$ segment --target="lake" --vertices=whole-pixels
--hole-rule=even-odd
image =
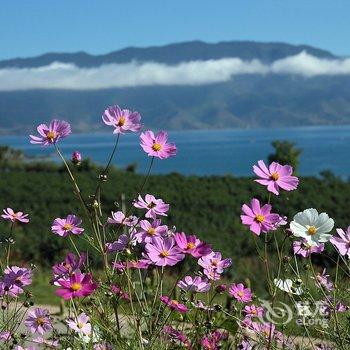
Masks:
[[[350,125],[348,126],[334,126],[238,130],[216,130],[176,131],[170,132],[170,139],[177,144],[178,152],[177,157],[155,162],[152,173],[161,174],[175,172],[187,175],[217,175],[232,174],[238,176],[252,175],[252,166],[258,159],[266,159],[273,150],[271,143],[274,139],[294,141],[298,147],[303,149],[299,173],[303,175],[318,175],[322,170],[329,169],[335,174],[347,178],[350,174]],[[116,136],[111,133],[97,134],[73,134],[59,143],[62,152],[69,158],[73,150],[80,150],[84,158],[88,157],[99,164],[105,164],[113,147]],[[114,162],[118,166],[123,167],[134,162],[138,164],[137,171],[144,173],[148,170],[150,159],[144,153],[138,143],[139,141],[138,135],[128,134],[122,135]],[[28,136],[2,136],[0,140],[0,144],[4,144],[23,150],[28,156],[53,156],[53,147],[43,147],[30,144]]]

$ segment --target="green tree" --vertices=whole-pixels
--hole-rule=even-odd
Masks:
[[[268,158],[269,163],[274,161],[279,163],[283,165],[288,164],[293,167],[295,173],[297,172],[300,160],[300,156],[302,149],[296,147],[295,143],[289,141],[283,140],[276,140],[271,143],[275,150],[275,152],[269,155]]]

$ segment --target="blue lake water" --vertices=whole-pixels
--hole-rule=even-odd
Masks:
[[[322,170],[329,169],[337,175],[347,178],[350,174],[350,126],[328,126],[324,127],[306,127],[271,129],[176,131],[170,132],[170,140],[176,143],[178,148],[178,155],[173,158],[155,162],[152,173],[161,174],[175,172],[187,175],[193,174],[200,175],[215,175],[232,174],[237,176],[244,175],[252,175],[252,165],[259,159],[265,159],[273,150],[271,142],[277,139],[294,141],[298,147],[303,148],[299,173],[303,175],[318,175]],[[113,147],[116,136],[110,133],[103,134],[73,134],[67,138],[60,141],[60,147],[63,153],[69,158],[73,150],[80,150],[83,156],[88,157],[99,164],[105,164]],[[128,134],[121,137],[114,163],[121,167],[134,163],[138,164],[137,171],[143,173],[147,171],[150,160],[140,148],[138,135]],[[23,150],[27,155],[34,156],[53,155],[53,148],[31,145],[27,136],[5,136],[0,138],[0,144],[6,145]]]

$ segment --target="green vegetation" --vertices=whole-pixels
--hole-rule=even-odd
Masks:
[[[268,200],[265,188],[253,182],[251,178],[236,178],[232,176],[188,177],[177,174],[170,174],[162,176],[151,176],[143,192],[150,192],[172,204],[166,223],[171,227],[175,225],[177,230],[194,233],[211,243],[215,249],[220,250],[227,256],[232,256],[234,260],[254,255],[255,251],[252,234],[240,223],[241,205],[249,201],[253,195],[264,201]],[[18,260],[29,261],[36,264],[50,264],[62,258],[64,252],[70,242],[51,233],[51,223],[57,217],[63,217],[70,213],[76,213],[84,219],[84,215],[80,210],[79,204],[73,193],[72,186],[62,167],[51,163],[37,163],[22,164],[17,168],[3,168],[0,184],[0,208],[11,207],[16,211],[21,210],[30,214],[30,224],[16,227],[11,234],[9,222],[1,220],[0,225],[1,240],[11,236],[17,241],[12,250],[12,257]],[[273,196],[271,201],[276,211],[291,218],[297,212],[306,208],[313,207],[326,212],[336,220],[337,227],[345,227],[349,224],[348,211],[348,200],[350,196],[350,183],[325,172],[321,178],[309,177],[301,178],[299,189],[290,193],[283,193],[280,197]],[[102,201],[105,213],[116,210],[121,203],[121,194],[125,195],[126,206],[136,196],[135,189],[140,188],[145,176],[128,172],[112,169],[107,180],[102,187]],[[92,201],[89,197],[94,191],[100,169],[86,161],[77,172],[78,181],[86,199]],[[89,233],[88,223],[85,218],[86,235]],[[283,205],[288,201],[288,209]],[[83,245],[83,240],[79,239]]]

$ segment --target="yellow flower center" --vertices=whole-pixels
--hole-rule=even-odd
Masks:
[[[71,268],[71,264],[67,263],[63,263],[63,267],[67,270],[69,270]]]
[[[160,253],[161,258],[162,257],[166,257],[170,255],[168,251],[164,250]]]
[[[53,131],[49,131],[46,135],[46,137],[52,141],[54,138],[55,140],[56,135],[57,134]]]
[[[176,300],[171,300],[171,303],[175,305],[178,305],[180,303]]]
[[[152,147],[153,150],[156,151],[160,151],[162,147],[161,144],[157,143],[154,143]]]
[[[314,235],[317,231],[316,227],[314,226],[310,226],[308,229],[309,236],[310,235]]]
[[[279,179],[280,175],[276,172],[275,172],[271,174],[271,179],[275,181],[277,181]]]
[[[151,229],[150,227],[147,231],[147,233],[152,236],[155,234],[155,229],[151,227]]]
[[[66,223],[63,227],[64,230],[67,231],[71,230],[72,229],[72,225],[68,223]]]
[[[251,312],[252,314],[256,314],[257,313],[255,309],[252,309]]]
[[[79,283],[76,282],[71,285],[71,290],[75,291],[79,291],[82,287],[83,286]]]
[[[218,264],[218,260],[214,259],[212,261],[212,265],[215,266],[219,265]]]
[[[237,292],[237,294],[239,297],[243,297],[244,295],[245,294],[241,291]]]
[[[40,317],[39,316],[36,320],[37,325],[41,326],[41,324],[42,326],[45,322],[44,318]]]
[[[79,323],[78,321],[77,326],[80,330],[81,329],[85,326],[84,325],[83,323]]]
[[[256,221],[260,223],[264,222],[265,218],[263,215],[259,214],[258,215],[257,214],[255,218],[256,220]]]
[[[122,115],[119,119],[119,120],[116,125],[119,127],[120,127],[124,126],[125,122],[125,117],[123,116]]]
[[[187,249],[191,249],[195,248],[195,244],[191,242],[190,241],[187,245]]]
[[[154,208],[156,205],[154,202],[150,202],[147,207],[150,209]]]

